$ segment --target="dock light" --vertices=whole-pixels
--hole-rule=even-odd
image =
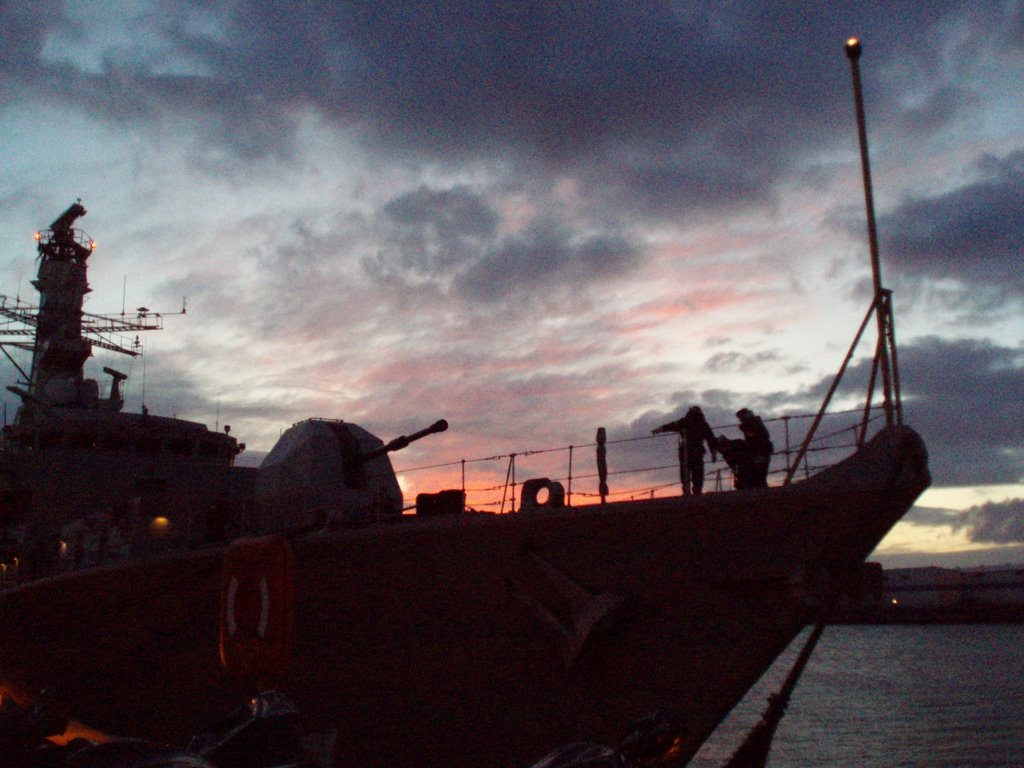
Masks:
[[[861,56],[861,46],[858,37],[851,37],[846,40],[845,48],[847,57],[852,61],[856,61]]]

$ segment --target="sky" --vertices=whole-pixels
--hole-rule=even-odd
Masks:
[[[835,375],[871,302],[871,273],[847,37],[858,35],[883,284],[892,291],[904,418],[928,444],[933,484],[874,555],[887,566],[1024,563],[1024,4],[1018,0],[966,2],[480,2],[268,3],[20,0],[0,3],[0,294],[34,302],[34,234],[79,197],[90,213],[77,224],[99,243],[90,261],[89,313],[117,313],[143,306],[165,314],[165,330],[144,335],[145,357],[131,360],[98,350],[86,373],[101,380],[104,364],[128,373],[127,408],[232,427],[253,465],[291,424],[312,416],[350,420],[387,440],[445,417],[451,428],[392,456],[406,495],[458,485],[461,460],[517,453],[516,478],[565,473],[569,452],[529,454],[571,444],[577,496],[591,493],[596,428],[607,428],[613,491],[673,493],[675,445],[650,430],[700,404],[716,431],[736,436],[734,410],[749,406],[768,420],[777,447],[797,441]],[[874,343],[871,326],[833,402],[838,409],[856,409],[864,400]],[[469,463],[482,487],[505,479],[508,459]],[[626,469],[663,466],[660,477]]]

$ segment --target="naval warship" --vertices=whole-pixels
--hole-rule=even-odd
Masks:
[[[135,317],[89,315],[81,309],[92,245],[73,225],[86,211],[76,203],[39,236],[38,308],[4,300],[0,313],[31,327],[32,364],[15,390],[22,408],[5,432],[2,461],[5,585],[0,595],[0,697],[28,708],[46,691],[70,717],[102,734],[143,734],[175,744],[254,694],[280,690],[295,703],[306,733],[321,736],[317,764],[338,766],[528,766],[566,742],[619,743],[632,724],[654,712],[672,712],[670,747],[661,758],[685,766],[720,722],[807,624],[819,621],[838,594],[863,582],[864,560],[930,483],[926,450],[918,434],[902,423],[889,292],[882,288],[874,248],[875,295],[866,319],[877,317],[885,423],[873,436],[863,433],[853,454],[798,481],[796,458],[781,484],[728,491],[567,506],[558,482],[538,478],[514,514],[473,513],[458,490],[423,495],[414,514],[406,514],[389,453],[448,425],[444,422],[387,443],[348,421],[309,419],[288,430],[256,471],[233,465],[241,446],[232,435],[184,420],[122,412],[121,373],[109,368],[106,398],[82,367],[103,334],[144,329],[155,321],[146,311]]]

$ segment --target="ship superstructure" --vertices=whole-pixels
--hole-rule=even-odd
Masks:
[[[881,373],[886,425],[867,439],[874,376],[855,453],[804,480],[794,476],[853,350],[853,346],[793,464],[782,485],[723,492],[607,502],[605,434],[597,433],[601,504],[567,506],[561,484],[542,477],[523,482],[520,510],[510,514],[476,514],[465,508],[465,486],[417,498],[417,515],[405,515],[387,453],[448,426],[444,421],[387,443],[339,420],[306,420],[284,434],[257,474],[252,532],[222,547],[185,548],[197,536],[231,538],[222,502],[231,499],[235,440],[190,422],[121,412],[118,373],[105,400],[82,375],[92,317],[81,312],[91,245],[71,228],[85,210],[73,205],[40,240],[39,313],[4,312],[37,328],[18,421],[7,430],[4,463],[9,489],[3,529],[22,528],[35,568],[42,570],[77,526],[124,524],[130,552],[163,547],[171,553],[24,582],[0,592],[0,696],[27,706],[58,690],[62,710],[107,733],[146,733],[162,741],[177,742],[258,691],[282,691],[293,698],[320,750],[317,765],[475,768],[483,763],[520,768],[570,740],[615,744],[635,721],[655,712],[671,712],[670,749],[656,756],[682,766],[809,621],[818,637],[836,597],[864,582],[864,561],[930,482],[925,445],[901,419],[890,300],[880,281],[872,215],[870,220],[875,297],[857,339],[874,313],[878,323],[875,369]],[[847,46],[855,74],[859,43]],[[168,527],[159,539],[153,527],[161,519]]]
[[[258,470],[238,474],[235,439],[196,423],[123,410],[117,373],[104,399],[82,374],[92,316],[81,311],[90,246],[67,225],[40,239],[40,309],[17,317],[38,330],[17,422],[5,430],[4,469],[9,487],[4,532],[16,530],[25,568],[0,593],[0,696],[28,706],[45,690],[59,690],[62,710],[105,733],[142,733],[173,743],[229,710],[253,689],[282,691],[296,703],[312,736],[333,746],[322,754],[322,766],[388,766],[410,763],[461,768],[487,763],[520,768],[571,739],[612,743],[632,723],[656,711],[673,713],[672,755],[683,764],[808,622],[821,622],[838,594],[863,582],[862,562],[929,483],[925,445],[888,407],[886,425],[842,462],[800,481],[726,492],[567,506],[559,482],[535,477],[523,483],[520,510],[510,514],[475,513],[465,507],[465,488],[419,495],[415,515],[406,515],[389,453],[448,427],[444,420],[386,443],[355,425],[325,418],[302,421],[284,434]]]
[[[235,438],[195,422],[140,413],[124,413],[123,383],[127,375],[111,367],[102,369],[110,378],[106,396],[102,396],[100,382],[85,376],[85,365],[96,347],[132,357],[143,354],[138,333],[162,329],[163,315],[141,307],[134,316],[85,313],[83,303],[90,290],[86,271],[96,243],[73,225],[87,212],[78,201],[61,214],[48,229],[37,233],[38,272],[33,284],[39,294],[38,306],[0,296],[0,347],[23,379],[8,389],[22,400],[12,423],[4,427],[2,461],[2,525],[5,579],[52,573],[89,559],[93,563],[176,546],[186,541],[215,536],[230,507],[244,503],[252,478],[231,465],[241,448]],[[26,372],[8,349],[29,350],[32,358]]]

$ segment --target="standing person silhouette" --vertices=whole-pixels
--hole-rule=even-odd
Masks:
[[[767,429],[760,417],[747,408],[743,408],[736,412],[753,467],[753,479],[754,487],[766,487],[769,467],[774,448]]]
[[[680,475],[684,494],[702,495],[704,477],[704,442],[711,451],[712,463],[717,459],[715,437],[701,409],[697,406],[692,406],[684,417],[654,429],[651,434],[674,432],[680,435],[679,448]]]

